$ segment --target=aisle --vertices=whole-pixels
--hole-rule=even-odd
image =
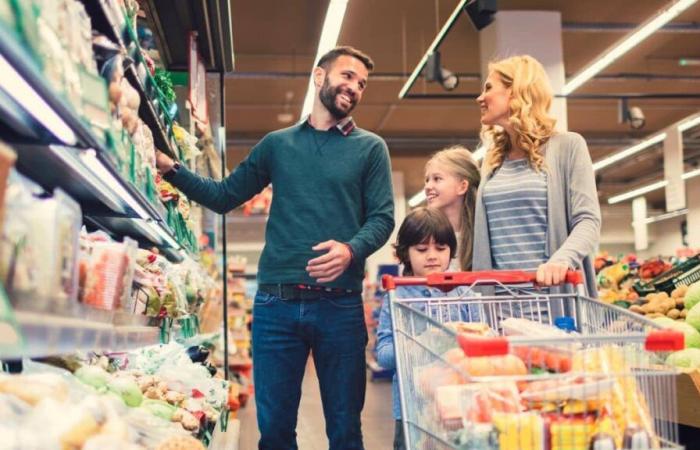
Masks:
[[[387,381],[373,383],[368,380],[367,387],[366,401],[362,417],[365,450],[384,450],[392,448],[394,424],[391,414],[391,383]],[[325,432],[325,424],[323,416],[319,389],[313,363],[310,358],[302,388],[302,396],[297,429],[299,450],[328,450],[328,444]],[[241,429],[240,450],[256,450],[259,437],[256,424],[254,401],[251,401],[240,413]]]

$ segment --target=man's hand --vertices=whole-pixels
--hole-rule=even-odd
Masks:
[[[536,279],[537,279],[537,283],[543,286],[550,286],[562,284],[566,279],[566,275],[569,268],[568,264],[561,262],[549,262],[542,264],[538,267]]]
[[[315,279],[319,283],[325,283],[330,282],[338,278],[348,267],[352,259],[352,254],[348,245],[333,240],[329,240],[318,244],[311,249],[318,252],[328,251],[323,255],[308,261],[306,269],[310,276]]]
[[[173,168],[175,161],[168,156],[162,152],[156,149],[156,166],[160,174],[163,175],[168,172]]]

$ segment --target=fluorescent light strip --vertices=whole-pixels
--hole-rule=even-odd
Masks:
[[[612,197],[608,199],[608,204],[613,204],[628,200],[664,187],[668,184],[667,180],[660,180],[649,185],[638,188],[629,192]],[[684,173],[681,177],[684,181],[700,175],[700,169],[694,169],[694,170]]]
[[[642,195],[664,187],[668,184],[668,180],[662,180],[645,186],[641,187],[620,195],[614,196],[608,199],[608,204],[615,204],[620,202],[638,197]]]
[[[81,161],[104,183],[122,200],[128,204],[136,213],[141,219],[151,219],[150,215],[133,197],[122,184],[98,159],[94,150],[90,149],[80,153]]]
[[[691,119],[689,119],[683,122],[678,125],[678,129],[680,132],[684,132],[698,125],[700,125],[700,116],[698,116]]]
[[[579,72],[568,81],[563,88],[562,93],[567,96],[585,83],[602,70],[652,34],[654,32],[669,22],[693,4],[698,0],[678,0],[670,3],[659,11],[656,15],[648,20],[617,43],[605,51],[591,64]]]
[[[408,204],[412,208],[417,206],[424,202],[426,200],[426,196],[425,192],[422,190],[409,199]]]
[[[629,157],[663,141],[667,136],[665,132],[662,132],[651,137],[633,146],[593,163],[593,170],[597,171],[623,159]]]
[[[649,224],[665,220],[684,215],[688,214],[688,208],[679,210],[646,218],[643,221],[643,223]]]
[[[65,144],[72,146],[76,144],[77,140],[74,132],[65,122],[23,78],[1,54],[0,56],[0,87],[11,97],[20,104],[38,121],[53,134]]]
[[[336,46],[337,41],[345,14],[348,0],[330,0],[323,27],[317,51],[314,61],[314,67],[322,56]],[[306,96],[303,105],[300,120],[305,119],[310,113],[312,109],[315,96],[315,87],[312,73],[308,84]]]
[[[167,242],[169,246],[175,249],[179,249],[180,247],[179,245],[173,238],[170,234],[166,232],[162,225],[154,222],[150,222],[152,226],[156,231],[163,239],[163,240]]]
[[[464,7],[469,0],[461,0],[451,15],[426,51],[422,58],[402,88],[398,96],[399,99],[403,99],[406,94],[422,71],[424,66],[426,63],[429,56],[434,52],[446,33],[447,33],[459,14],[461,14]]]

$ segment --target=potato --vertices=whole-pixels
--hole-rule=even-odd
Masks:
[[[654,312],[646,314],[646,317],[651,319],[659,317],[664,317],[665,315],[661,313],[657,312]]]
[[[680,318],[680,310],[674,308],[674,309],[669,310],[666,314],[667,316],[668,317],[672,319],[676,319]]]
[[[676,298],[676,307],[679,309],[683,309],[684,303],[684,297],[679,297],[681,298]]]
[[[640,314],[644,314],[643,307],[635,304],[636,305],[631,305],[629,309],[632,312]]]
[[[688,310],[686,309],[684,309],[680,311],[680,318],[681,318],[685,319],[687,315]]]

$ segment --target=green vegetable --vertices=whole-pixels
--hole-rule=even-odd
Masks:
[[[547,370],[540,367],[531,367],[530,369],[530,373],[533,375],[548,375],[550,372]]]
[[[685,337],[685,348],[700,348],[700,332],[686,322],[681,322],[665,317],[660,317],[652,319],[652,320],[664,328],[677,330],[683,333]]]
[[[685,308],[689,310],[698,303],[700,303],[700,280],[690,285],[685,295],[684,300],[684,304]]]
[[[614,305],[627,309],[631,306],[631,303],[627,301],[619,300],[613,302]]]
[[[108,383],[110,379],[110,374],[100,367],[96,366],[84,365],[74,372],[75,377],[82,382],[97,389],[105,387]]]
[[[685,322],[694,327],[695,329],[700,331],[700,304],[697,304],[688,310],[685,320]]]
[[[672,353],[668,356],[666,360],[666,364],[672,366],[680,368],[700,368],[700,349],[694,348],[686,348],[686,349]]]
[[[141,404],[141,408],[142,408],[148,411],[152,414],[165,420],[170,421],[178,407],[171,405],[165,401],[149,399],[145,399]]]
[[[109,390],[119,395],[128,406],[135,407],[139,406],[142,402],[143,398],[142,392],[133,378],[123,377],[113,379],[108,385]]]

